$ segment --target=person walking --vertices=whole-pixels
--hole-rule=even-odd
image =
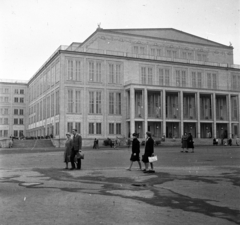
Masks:
[[[183,134],[181,141],[182,145],[182,148],[181,153],[182,151],[183,153],[185,148],[185,152],[189,153],[188,152],[188,148],[187,143],[188,136],[186,132],[184,132],[184,136]]]
[[[75,161],[75,157],[80,151],[81,153],[82,145],[82,137],[78,134],[76,129],[75,129],[72,130],[73,136],[72,144],[73,143],[71,155],[70,160],[71,160],[71,164],[72,168],[69,170],[73,170],[76,169],[74,161]],[[81,158],[77,158],[77,169],[80,170],[81,168]]]
[[[96,149],[97,147],[97,139],[95,138],[94,140],[93,149]]]
[[[131,171],[132,166],[134,161],[137,161],[139,165],[139,169],[141,170],[142,169],[140,159],[140,155],[139,157],[140,151],[140,143],[138,139],[138,135],[137,133],[133,133],[132,135],[133,137],[132,148],[132,152],[130,160],[130,165],[128,169],[127,170]]]
[[[72,144],[73,146],[72,142],[71,135],[72,134],[68,133],[66,135],[67,138],[65,144],[64,157],[64,161],[66,164],[65,170],[66,169],[68,169],[68,164],[70,161],[71,154],[72,150]]]
[[[144,154],[142,158],[142,160],[145,165],[144,173],[153,173],[155,172],[153,167],[153,163],[150,163],[151,167],[151,170],[147,169],[149,168],[149,161],[148,157],[150,157],[154,155],[154,139],[153,141],[152,136],[150,132],[146,132],[147,138],[145,145],[145,150]]]
[[[191,149],[190,148],[192,149],[192,153],[194,153],[194,143],[193,138],[191,133],[189,133],[187,140],[187,149]]]

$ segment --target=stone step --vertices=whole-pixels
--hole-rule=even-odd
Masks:
[[[13,148],[39,148],[54,147],[50,139],[35,139],[33,140],[14,140],[13,143]]]

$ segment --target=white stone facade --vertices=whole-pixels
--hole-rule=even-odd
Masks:
[[[184,132],[191,132],[195,138],[220,137],[225,130],[228,137],[240,136],[240,67],[233,64],[233,46],[227,46],[173,29],[97,29],[91,36],[82,43],[74,43],[67,48],[61,48],[53,54],[50,58],[28,82],[29,115],[25,124],[28,136],[41,136],[52,135],[57,140],[65,139],[65,133],[76,127],[86,143],[91,143],[94,138],[103,139],[108,138],[127,137],[134,132],[140,133],[140,137],[144,137],[146,131],[151,131],[156,139],[164,136],[168,138],[180,138]]]

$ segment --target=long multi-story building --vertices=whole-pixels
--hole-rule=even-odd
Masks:
[[[11,136],[19,137],[23,136],[26,132],[27,109],[28,101],[27,103],[28,89],[27,81],[0,80],[0,138],[8,138]]]
[[[99,28],[82,43],[73,42],[70,46],[60,46],[28,82],[26,88],[28,114],[24,122],[25,127],[24,131],[26,136],[40,136],[53,135],[55,140],[65,139],[65,133],[75,127],[81,134],[85,144],[95,138],[102,139],[109,137],[127,137],[134,132],[138,132],[143,138],[146,131],[151,131],[155,137],[178,138],[185,132],[191,132],[194,138],[220,137],[225,132],[229,137],[240,136],[240,66],[234,64],[233,47],[218,43],[174,29],[103,29]]]

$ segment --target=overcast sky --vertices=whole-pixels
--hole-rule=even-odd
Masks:
[[[103,29],[131,28],[173,28],[223,44],[228,46],[231,41],[234,48],[234,64],[240,64],[240,0],[0,0],[0,79],[29,80],[60,45],[69,45],[73,42],[82,42],[92,34],[96,29],[100,22]]]

